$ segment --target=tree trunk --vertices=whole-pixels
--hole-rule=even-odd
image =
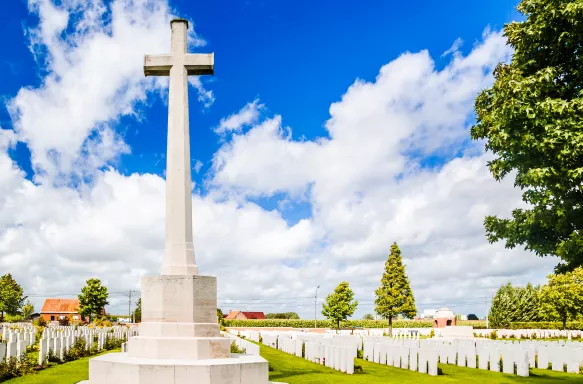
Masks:
[[[339,327],[340,323],[340,320],[337,320],[337,330],[339,330],[340,326]]]
[[[393,333],[392,335],[392,316],[389,316],[389,337],[392,337]]]
[[[563,326],[563,330],[567,330],[566,329],[567,316],[564,316],[562,320]]]
[[[0,322],[4,322],[4,311],[1,311],[0,314]]]

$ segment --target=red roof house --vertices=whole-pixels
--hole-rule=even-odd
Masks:
[[[266,319],[266,318],[263,312],[257,312],[235,311],[230,311],[230,313],[224,318],[227,320],[262,320]]]
[[[83,317],[78,313],[79,307],[79,299],[70,299],[48,298],[45,301],[40,313],[40,316],[46,321],[58,321],[67,318],[71,321],[76,320],[82,321]]]

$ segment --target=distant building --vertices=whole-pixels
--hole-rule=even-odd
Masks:
[[[46,322],[63,320],[67,318],[71,321],[85,321],[85,317],[79,314],[79,300],[77,299],[48,298],[45,301],[41,310],[40,315]],[[102,310],[102,315],[105,315],[105,309]]]
[[[67,318],[71,321],[84,321],[83,316],[79,314],[79,299],[70,299],[48,298],[45,301],[41,310],[40,315],[46,322],[63,320]]]
[[[443,328],[449,326],[456,326],[456,317],[454,313],[447,308],[440,308],[437,312],[433,317],[433,328]]]
[[[263,312],[256,312],[236,311],[229,311],[231,312],[223,317],[227,320],[262,320],[266,319],[266,318]]]

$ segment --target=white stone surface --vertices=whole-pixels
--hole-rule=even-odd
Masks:
[[[171,55],[154,55],[146,56],[144,62],[144,72],[146,76],[170,76],[169,85],[168,131],[166,181],[166,236],[164,258],[162,270],[162,275],[194,275],[198,274],[195,258],[192,235],[192,197],[190,146],[188,102],[188,75],[214,74],[214,54],[187,54],[187,33],[188,25],[187,21],[178,19],[171,22],[172,35],[171,40]]]
[[[196,383],[221,384],[231,383],[244,384],[268,384],[268,364],[262,357],[251,355],[235,355],[231,358],[202,360],[156,359],[135,358],[126,353],[113,353],[100,356],[90,360],[89,372],[90,378],[86,383],[91,384],[97,383],[118,384],[147,384],[162,383],[185,384],[193,383],[193,377],[197,379]]]
[[[517,349],[514,352],[514,359],[516,363],[516,375],[525,377],[529,375],[529,359],[527,350]]]

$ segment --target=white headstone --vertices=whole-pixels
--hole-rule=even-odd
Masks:
[[[529,362],[528,351],[521,349],[516,348],[514,351],[514,359],[516,363],[516,375],[525,377],[529,375]]]

